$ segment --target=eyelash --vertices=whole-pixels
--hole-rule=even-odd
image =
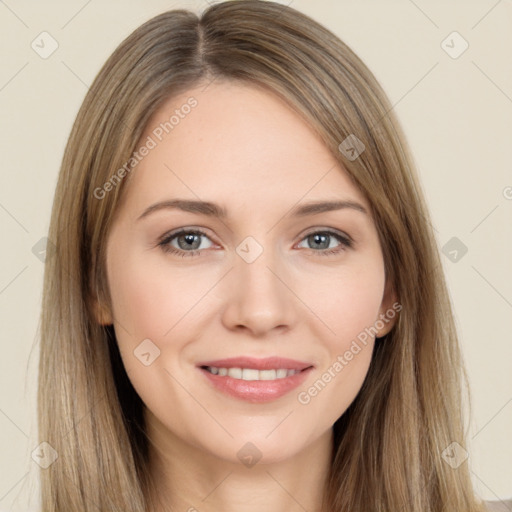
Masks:
[[[189,257],[199,255],[205,249],[198,249],[190,251],[179,250],[171,246],[170,242],[181,235],[188,234],[200,235],[208,238],[208,234],[199,229],[182,229],[182,230],[164,235],[158,244],[162,249],[166,253],[174,254],[181,257]],[[318,230],[306,234],[301,240],[301,242],[310,236],[317,234],[320,234],[332,236],[340,242],[339,246],[333,249],[320,250],[308,249],[321,256],[328,256],[339,253],[345,250],[353,247],[353,242],[351,238],[331,230]]]

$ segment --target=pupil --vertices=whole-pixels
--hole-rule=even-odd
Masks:
[[[320,248],[327,248],[328,246],[328,242],[326,245],[325,241],[326,242],[328,238],[328,235],[322,234],[315,234],[314,236],[313,234],[313,238],[316,244],[317,243],[318,243],[323,246]]]
[[[194,239],[196,238],[198,239],[199,237],[195,234],[186,234],[188,235],[183,235],[182,238],[185,239],[185,248],[191,248],[194,243]],[[197,248],[195,245],[193,248]],[[183,244],[178,244],[181,245]]]

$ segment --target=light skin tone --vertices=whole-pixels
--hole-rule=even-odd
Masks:
[[[383,257],[369,203],[306,123],[279,98],[256,87],[217,80],[205,89],[203,84],[167,101],[151,118],[141,142],[192,96],[199,102],[134,169],[107,242],[107,272],[113,307],[100,313],[102,323],[113,323],[122,359],[130,379],[145,404],[147,432],[151,442],[151,469],[160,499],[168,510],[244,512],[271,510],[275,512],[319,511],[332,450],[332,425],[355,399],[367,373],[375,340],[371,335],[361,349],[306,405],[298,400],[299,392],[306,392],[350,347],[353,341],[391,308],[396,299],[385,277]],[[309,362],[313,367],[302,386],[275,400],[259,404],[229,396],[212,386],[197,367],[197,362],[240,356],[264,357],[279,356]],[[152,204],[177,199],[213,202],[227,210],[226,218],[162,207],[140,217]],[[293,209],[318,201],[345,201],[357,206],[296,216]],[[133,353],[146,338],[160,350],[160,355],[147,367]],[[264,250],[250,264],[235,250],[249,236]],[[239,454],[250,441],[261,457],[252,468],[240,461]],[[166,244],[186,257],[166,251],[159,241],[183,227],[193,232],[166,240]],[[395,320],[388,320],[377,334],[377,338],[390,331]],[[194,239],[194,229],[205,232]]]

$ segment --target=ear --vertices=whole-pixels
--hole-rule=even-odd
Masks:
[[[109,307],[106,306],[100,299],[98,294],[96,294],[96,297],[91,297],[92,312],[97,323],[101,325],[109,325],[113,324],[112,314]]]
[[[397,320],[399,312],[402,308],[402,305],[398,302],[396,294],[391,280],[387,279],[380,309],[379,310],[379,316],[376,320],[375,325],[377,329],[376,338],[381,338],[390,332]]]
[[[109,310],[95,301],[94,306],[94,315],[97,322],[101,325],[105,325],[105,326],[113,324],[112,316]]]

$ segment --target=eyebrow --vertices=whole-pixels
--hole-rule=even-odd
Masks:
[[[137,220],[144,218],[154,212],[169,209],[175,209],[187,212],[225,219],[228,217],[227,210],[218,204],[210,202],[197,200],[173,199],[159,202],[152,205],[145,209],[143,213],[139,216]],[[362,205],[354,201],[346,200],[336,200],[334,201],[322,201],[312,202],[296,206],[290,212],[290,216],[302,217],[332,211],[344,209],[352,209],[368,215],[367,209]]]

